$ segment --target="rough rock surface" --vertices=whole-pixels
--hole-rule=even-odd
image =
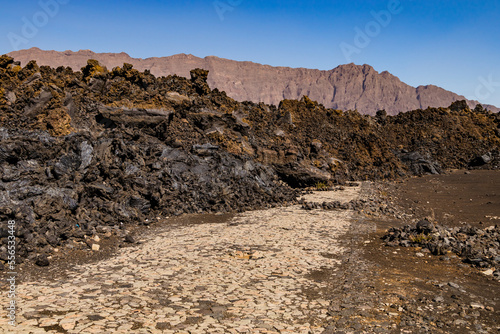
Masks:
[[[174,76],[157,78],[148,71],[139,72],[129,63],[111,70],[92,59],[78,73],[67,67],[40,67],[33,60],[21,68],[11,57],[1,56],[0,61],[0,220],[17,220],[18,260],[28,258],[41,264],[47,264],[40,256],[49,255],[58,247],[78,241],[75,247],[95,248],[89,237],[109,232],[119,235],[123,225],[145,224],[160,215],[178,215],[185,213],[239,211],[293,203],[299,192],[291,188],[310,186],[320,188],[355,180],[392,178],[438,172],[442,169],[473,167],[482,156],[479,168],[499,168],[500,116],[480,108],[470,110],[464,101],[446,108],[419,110],[392,116],[382,114],[372,117],[354,112],[329,109],[305,96],[300,100],[283,100],[278,107],[248,102],[239,103],[217,89],[211,90],[207,82],[210,73],[202,69],[191,70],[190,79]],[[414,159],[404,158],[397,152],[409,152]],[[0,248],[1,259],[5,260],[6,248]],[[7,238],[2,233],[2,245],[6,246]]]
[[[500,281],[500,272],[494,268],[500,268],[500,227],[492,225],[483,229],[468,226],[451,228],[430,223],[428,220],[421,220],[414,226],[408,225],[401,228],[390,228],[383,240],[390,246],[417,247],[421,247],[429,251],[434,255],[445,255],[449,253],[453,253],[463,258],[463,261],[478,267],[488,269],[493,268],[492,272]]]
[[[329,286],[317,276],[327,268],[334,273],[343,248],[338,245],[339,236],[347,230],[352,212],[324,212],[320,215],[312,215],[296,206],[254,211],[239,214],[231,220],[217,223],[187,225],[178,227],[168,224],[148,235],[144,243],[135,247],[122,248],[120,254],[99,263],[80,266],[67,273],[68,277],[63,283],[44,279],[24,282],[19,287],[18,331],[27,333],[36,331],[82,333],[249,333],[321,333],[333,318],[328,314],[329,300]],[[330,193],[330,201],[359,197],[359,188],[351,188],[347,191]],[[5,307],[0,312],[0,328],[8,328]],[[0,302],[8,303],[6,294],[1,294]]]
[[[132,58],[125,53],[95,53],[89,50],[56,52],[33,49],[12,52],[10,55],[25,64],[31,60],[36,60],[39,64],[55,67],[63,65],[78,69],[84,66],[89,58],[95,59],[109,68],[119,66],[123,63],[129,63],[141,71],[149,70],[156,76],[178,75],[189,78],[189,71],[194,68],[204,68],[212,72],[208,82],[211,87],[220,89],[238,101],[250,101],[278,105],[282,99],[299,99],[305,94],[329,108],[345,110],[355,109],[364,114],[374,115],[377,110],[384,109],[391,115],[415,109],[431,107],[445,107],[457,100],[464,100],[464,97],[432,85],[415,87],[409,86],[387,71],[379,73],[368,65],[345,64],[328,71],[300,68],[274,67],[248,62],[239,62],[211,56],[204,58],[181,54],[168,57],[140,59]],[[479,102],[468,101],[468,105],[472,108]],[[500,111],[497,107],[487,106],[492,111]]]
[[[70,267],[60,276],[52,277],[50,268],[39,268],[19,283],[18,325],[14,333],[108,333],[292,333],[496,333],[500,329],[498,283],[484,278],[472,279],[474,268],[457,266],[452,255],[446,260],[437,260],[429,254],[420,259],[405,248],[384,247],[379,236],[373,234],[382,216],[377,216],[376,223],[361,211],[304,211],[297,205],[242,213],[235,216],[205,215],[172,218],[144,229],[136,237],[139,245],[123,247],[112,257],[99,262]],[[367,199],[377,198],[377,190],[367,181],[360,186],[310,194],[303,200],[308,203],[331,202],[372,204]],[[7,325],[6,311],[4,307],[0,312],[0,328]],[[8,303],[6,294],[1,294],[0,302]]]

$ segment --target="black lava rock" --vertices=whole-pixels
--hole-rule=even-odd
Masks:
[[[49,266],[50,262],[46,255],[40,255],[36,257],[35,263],[36,265],[42,267]]]

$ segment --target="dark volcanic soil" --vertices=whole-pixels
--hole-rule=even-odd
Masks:
[[[399,314],[392,321],[398,325],[394,332],[425,333],[497,333],[500,328],[500,283],[491,276],[484,275],[481,270],[464,263],[455,255],[435,256],[419,248],[387,247],[381,238],[386,232],[388,227],[400,227],[410,222],[405,219],[396,219],[387,217],[374,221],[378,229],[367,238],[354,238],[362,254],[361,258],[367,260],[373,273],[370,283],[381,303],[389,303],[387,313]],[[499,223],[500,205],[498,190],[500,186],[500,173],[496,171],[454,171],[446,175],[412,178],[402,182],[386,184],[381,191],[381,196],[386,196],[393,205],[399,207],[399,215],[412,214],[414,220],[434,216],[438,223],[448,227],[469,225],[482,228]],[[365,291],[370,291],[366,282]]]
[[[433,216],[440,223],[449,226],[461,226],[465,223],[477,227],[483,227],[500,223],[500,171],[483,171],[477,170],[475,171],[454,171],[445,175],[412,178],[404,182],[395,184],[390,193],[394,201],[408,211],[413,211],[421,216]]]

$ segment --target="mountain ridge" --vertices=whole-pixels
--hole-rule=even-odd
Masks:
[[[430,107],[445,107],[458,100],[466,100],[471,108],[480,102],[467,99],[463,96],[434,85],[429,85],[414,87],[407,84],[388,71],[379,72],[369,65],[356,65],[352,63],[338,66],[330,70],[325,70],[266,65],[248,61],[237,61],[213,56],[199,57],[185,53],[164,57],[133,58],[125,52],[117,53],[96,53],[90,50],[45,51],[38,48],[10,52],[9,55],[24,65],[30,60],[36,60],[39,65],[45,65],[53,67],[68,66],[75,70],[79,70],[86,65],[88,59],[95,59],[110,69],[128,62],[140,71],[149,70],[156,76],[166,76],[175,74],[189,78],[190,72],[193,68],[203,68],[210,71],[208,82],[211,87],[224,91],[237,101],[261,102],[277,105],[284,99],[300,99],[304,94],[329,108],[348,110],[356,109],[361,113],[374,115],[377,110],[384,109],[391,115],[405,111]],[[500,112],[499,108],[489,105],[483,105],[494,112]]]

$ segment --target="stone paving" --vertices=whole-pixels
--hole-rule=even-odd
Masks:
[[[23,283],[17,287],[17,327],[9,327],[5,307],[0,310],[0,332],[19,333],[293,333],[322,333],[330,319],[327,313],[329,302],[324,283],[315,280],[311,273],[327,268],[334,271],[338,263],[335,256],[343,253],[337,238],[347,231],[352,212],[346,211],[303,210],[298,206],[240,213],[227,222],[216,224],[194,224],[177,227],[166,227],[139,246],[120,249],[118,256],[99,262],[80,266],[68,273],[68,280]],[[348,188],[343,191],[318,192],[307,196],[307,200],[316,202],[339,200],[346,202],[359,196],[359,188]],[[7,293],[1,293],[0,305],[8,305]]]

